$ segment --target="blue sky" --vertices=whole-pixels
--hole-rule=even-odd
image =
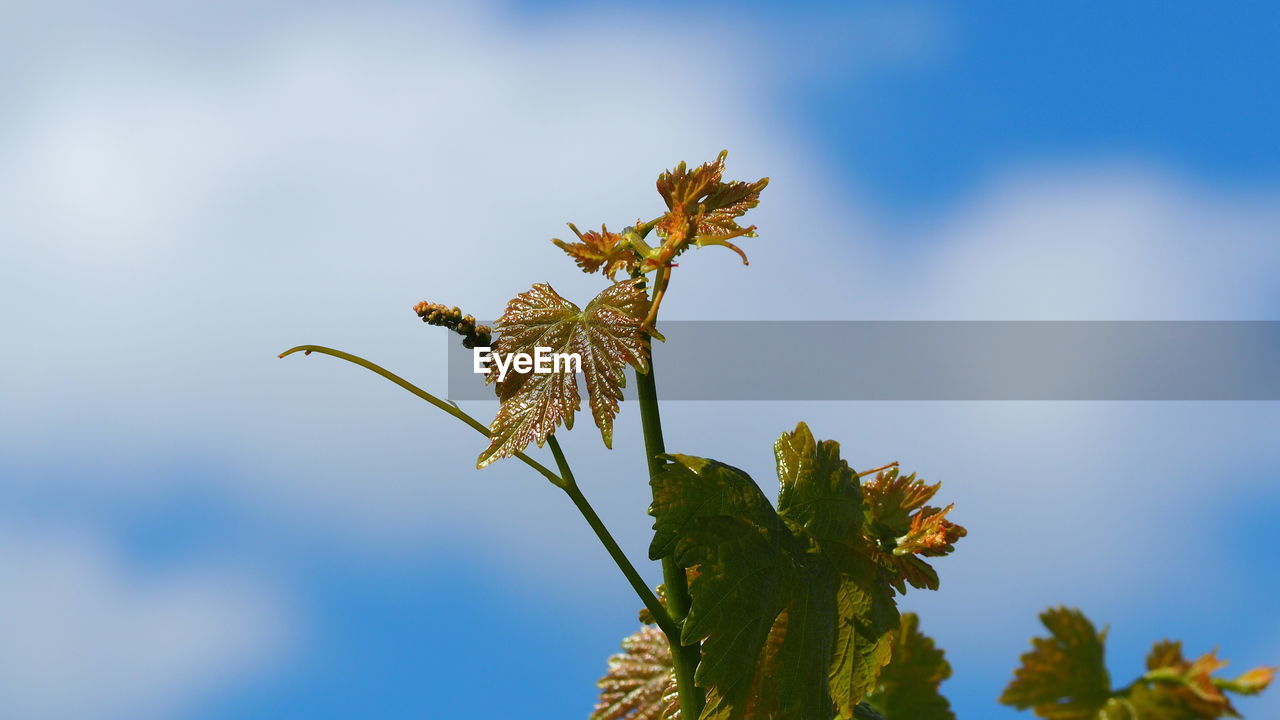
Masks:
[[[512,710],[530,718],[585,717],[605,658],[635,625],[636,600],[565,500],[515,464],[470,470],[481,438],[384,382],[323,357],[274,359],[284,347],[309,341],[358,351],[430,388],[444,385],[442,341],[406,310],[424,297],[493,316],[510,296],[541,280],[576,299],[598,288],[548,245],[566,221],[622,223],[656,208],[651,179],[662,167],[729,149],[731,174],[771,177],[748,269],[714,250],[689,255],[664,309],[674,319],[806,316],[835,319],[1276,319],[1280,156],[1275,141],[1279,11],[1265,3],[1069,4],[591,4],[136,4],[12,4],[0,38],[0,210],[0,301],[10,308],[0,360],[0,580],[11,639],[0,648],[0,715],[39,718],[458,718]],[[1279,408],[1270,403],[673,403],[665,411],[669,449],[723,459],[770,483],[772,439],[803,418],[861,468],[895,459],[943,485],[972,534],[941,565],[942,591],[907,596],[957,667],[946,688],[962,718],[1016,717],[993,703],[1045,606],[1068,602],[1111,626],[1112,675],[1127,682],[1152,640],[1181,636],[1193,652],[1216,646],[1239,667],[1280,662],[1280,623],[1263,611],[1278,590],[1269,519],[1280,506]],[[612,453],[585,431],[566,440],[578,477],[633,559],[641,561],[649,532],[637,420],[624,406]],[[1280,711],[1273,697],[1240,704],[1249,718]]]

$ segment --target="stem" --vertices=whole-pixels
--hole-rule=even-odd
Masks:
[[[700,643],[684,645],[679,634],[667,633],[671,649],[681,709],[681,717],[690,720],[698,720],[705,703],[705,692],[695,684],[694,677],[700,657]],[[636,372],[638,400],[640,406],[648,469],[651,481],[663,470],[659,457],[665,453],[654,375],[653,357],[651,353],[648,373]],[[662,559],[662,565],[668,610],[675,622],[682,622],[687,614],[691,603],[685,569],[677,564],[672,556],[668,556]]]
[[[385,369],[367,360],[345,352],[321,346],[311,345],[304,345],[289,349],[278,356],[282,358],[300,351],[307,355],[315,352],[328,355],[342,359],[365,368],[387,379],[463,422],[488,438],[490,432],[486,426],[453,404],[440,399]],[[552,471],[522,452],[517,452],[515,456],[541,474],[558,487],[564,488],[566,481]]]
[[[663,606],[629,560],[580,489],[555,436],[551,435],[546,439],[555,459],[561,476],[565,481],[563,488],[597,536],[653,617],[656,624],[669,636],[678,635],[679,629]]]
[[[552,435],[548,437],[548,443],[560,471],[558,475],[522,452],[514,455],[566,492],[589,524],[653,617],[657,625],[670,637],[679,637],[679,629],[666,610],[646,584],[580,490],[556,438]],[[300,351],[308,355],[313,352],[329,355],[356,364],[382,376],[463,422],[487,437],[491,434],[483,424],[451,403],[440,399],[374,363],[354,355],[322,346],[304,345],[280,353],[281,358]]]
[[[856,474],[858,478],[864,477],[884,471],[899,465],[899,461],[894,461],[885,465],[862,472]]]

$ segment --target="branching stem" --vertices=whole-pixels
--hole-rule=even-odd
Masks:
[[[586,520],[655,620],[656,624],[670,637],[679,637],[679,629],[670,616],[621,549],[579,488],[555,435],[548,437],[548,443],[560,471],[559,475],[520,451],[515,456],[547,478],[553,484],[565,491]],[[376,364],[349,353],[317,345],[305,345],[290,349],[280,354],[281,358],[297,352],[327,354],[363,367],[385,378],[463,422],[486,437],[490,434],[488,428],[458,407],[427,392]]]
[[[491,434],[486,426],[456,406],[429,393],[374,363],[354,355],[334,349],[315,345],[304,345],[289,349],[278,356],[282,358],[300,351],[308,355],[314,352],[328,355],[342,359],[365,368],[387,379],[427,402],[460,420],[480,433],[487,437]],[[565,481],[554,472],[522,452],[517,452],[515,456],[541,474],[554,485],[563,488]]]
[[[570,498],[591,527],[654,619],[659,628],[669,636],[678,635],[679,629],[663,606],[629,560],[582,492],[576,482],[561,448],[554,435],[550,435],[547,442],[555,459],[562,478],[566,481],[562,488]]]

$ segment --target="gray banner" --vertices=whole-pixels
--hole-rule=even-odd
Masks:
[[[666,321],[659,325],[668,342],[653,342],[660,398],[679,400],[1280,400],[1280,321]],[[473,370],[473,356],[449,333],[448,338],[448,396],[455,400],[492,400],[493,392]]]

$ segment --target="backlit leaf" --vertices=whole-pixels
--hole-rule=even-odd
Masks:
[[[747,258],[741,250],[728,241],[739,236],[754,236],[755,226],[741,227],[736,220],[759,203],[760,193],[768,183],[768,177],[752,182],[722,181],[727,151],[720,153],[716,160],[691,169],[684,162],[658,176],[657,187],[669,210],[656,227],[663,240],[661,262],[669,262],[690,246],[722,245],[737,252],[746,264]]]
[[[900,592],[905,592],[908,585],[923,589],[936,590],[939,586],[938,575],[931,565],[918,556],[943,556],[954,550],[954,543],[968,533],[964,528],[949,521],[946,517],[951,507],[941,510],[925,504],[939,491],[940,483],[929,485],[914,474],[902,475],[896,466],[878,473],[874,480],[863,485],[865,534],[871,539],[876,561],[893,573],[893,586]]]
[[[661,174],[657,182],[657,188],[673,217],[688,217],[694,224],[694,234],[710,236],[741,233],[744,229],[735,220],[758,205],[760,193],[769,182],[766,177],[754,182],[722,181],[728,151],[722,151],[715,160],[692,169],[682,162],[674,168]]]
[[[1089,720],[1095,717],[1107,703],[1110,695],[1110,680],[1104,662],[1105,631],[1100,634],[1088,619],[1078,610],[1057,607],[1041,614],[1042,622],[1051,634],[1050,638],[1032,638],[1033,650],[1023,655],[1013,681],[1007,686],[1000,698],[1002,703],[1024,709],[1031,708],[1038,716],[1055,720]]]
[[[611,279],[620,271],[636,268],[642,260],[622,235],[608,231],[605,226],[599,231],[580,232],[573,224],[568,225],[580,241],[575,244],[556,239],[551,241],[573,258],[584,272],[593,273],[598,270]]]
[[[1154,646],[1147,658],[1148,673],[1142,677],[1142,692],[1130,692],[1130,702],[1152,714],[1160,712],[1169,717],[1203,718],[1207,719],[1239,716],[1226,693],[1231,692],[1244,695],[1254,695],[1265,689],[1273,679],[1274,669],[1260,666],[1233,679],[1214,677],[1215,673],[1229,664],[1218,658],[1215,652],[1209,652],[1192,661],[1185,660],[1180,642],[1162,641]]]
[[[956,720],[948,701],[939,692],[940,684],[951,676],[951,668],[942,651],[936,647],[933,641],[919,631],[919,618],[913,613],[904,613],[901,618],[901,628],[894,639],[891,662],[881,672],[876,690],[868,698],[868,702],[878,708],[887,720]]]
[[[942,556],[952,552],[956,541],[967,534],[966,529],[947,520],[946,516],[955,505],[949,505],[943,510],[927,506],[921,509],[912,517],[907,533],[898,540],[894,551],[894,555],[918,554],[928,556]]]
[[[496,356],[524,353],[533,355],[539,346],[553,353],[574,353],[579,354],[592,414],[607,447],[612,445],[612,424],[619,408],[627,365],[648,372],[648,341],[640,326],[649,307],[647,298],[638,278],[613,284],[581,309],[555,292],[549,285],[539,284],[512,299],[497,324],[500,335],[492,350]],[[581,402],[575,373],[562,365],[552,373],[512,373],[499,383],[498,392],[502,404],[490,427],[491,443],[478,459],[477,468],[521,451],[534,441],[541,446],[560,424],[570,429]]]
[[[589,720],[679,720],[680,714],[671,655],[666,636],[655,627],[645,627],[622,640],[623,653],[613,655],[608,660],[606,675],[596,682],[601,694]]]
[[[1034,650],[1022,657],[1022,664],[1000,701],[1023,709],[1031,708],[1041,717],[1057,720],[1208,720],[1225,717],[1239,717],[1226,692],[1248,695],[1259,693],[1271,682],[1274,668],[1255,668],[1231,680],[1213,676],[1227,664],[1212,651],[1190,662],[1183,656],[1181,642],[1162,641],[1155,644],[1146,659],[1147,672],[1135,682],[1113,692],[1103,662],[1105,632],[1099,633],[1079,611],[1060,608],[1047,611],[1041,617],[1053,637],[1032,639]]]
[[[681,455],[665,456],[667,463],[653,480],[655,535],[650,550],[652,559],[672,556],[679,565],[698,570],[690,585],[691,605],[681,633],[684,643],[702,642],[702,657],[695,679],[708,693],[702,720],[810,720],[814,718],[867,716],[871,710],[860,705],[892,653],[892,636],[900,625],[887,570],[874,560],[870,541],[863,532],[863,507],[857,475],[840,457],[836,442],[817,442],[803,422],[775,444],[781,492],[776,512],[755,483],[742,471],[712,460]]]
[[[940,489],[941,483],[928,485],[914,474],[902,475],[896,466],[877,474],[874,480],[863,485],[866,520],[871,535],[881,539],[895,538],[906,534],[910,527],[912,514],[923,507]]]

